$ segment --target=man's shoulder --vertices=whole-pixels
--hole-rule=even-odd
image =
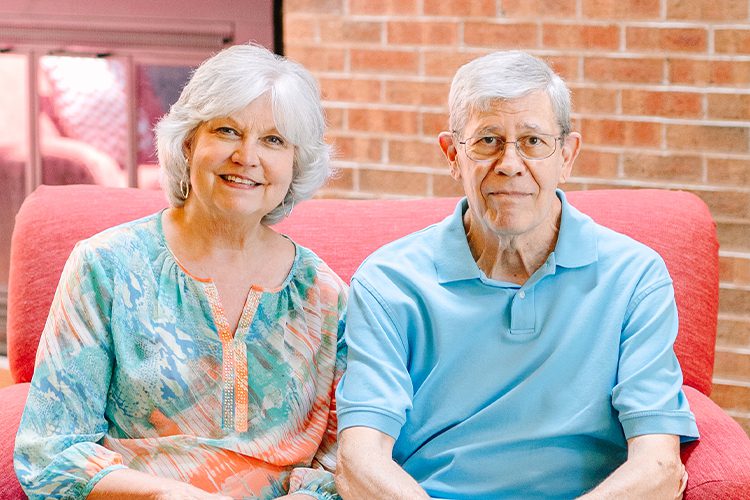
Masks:
[[[434,274],[434,245],[436,233],[440,223],[436,223],[386,244],[378,249],[365,259],[354,274],[352,280],[371,281],[379,282],[383,279],[398,280],[403,277],[407,279],[428,273]]]

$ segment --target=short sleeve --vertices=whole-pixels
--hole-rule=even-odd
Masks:
[[[338,407],[339,432],[349,427],[362,426],[376,429],[396,439],[406,419],[406,412],[412,408],[413,388],[407,367],[408,353],[408,344],[400,327],[382,297],[365,279],[355,277],[351,283],[345,337],[348,350],[347,369],[338,386],[336,396]]]
[[[113,354],[109,331],[112,290],[111,282],[95,254],[80,243],[73,251],[64,268],[39,345],[34,373],[26,405],[16,438],[14,464],[20,483],[30,498],[84,498],[107,472],[123,467],[120,456],[96,444],[106,433],[108,424],[104,417],[111,374]]]
[[[618,379],[612,394],[612,403],[618,413],[626,438],[647,434],[666,434],[679,435],[683,442],[698,438],[698,430],[687,400],[682,390],[682,372],[673,348],[678,329],[678,319],[672,283],[663,262],[659,262],[646,278],[639,284],[624,321],[620,345],[620,359],[618,369]]]

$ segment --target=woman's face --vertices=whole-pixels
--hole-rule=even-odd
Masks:
[[[276,127],[269,97],[265,95],[255,100],[243,109],[229,116],[216,118],[201,124],[186,145],[190,169],[191,192],[185,204],[187,210],[193,209],[206,210],[211,217],[247,217],[260,219],[281,203],[289,189],[293,174],[294,146],[283,137]]]

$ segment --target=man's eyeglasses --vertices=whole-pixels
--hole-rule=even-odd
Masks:
[[[558,140],[562,141],[562,137],[549,134],[533,134],[520,137],[515,141],[506,141],[499,136],[489,135],[482,135],[469,138],[458,143],[464,145],[466,155],[471,159],[477,161],[484,161],[492,159],[498,159],[503,156],[507,144],[514,144],[519,155],[524,158],[531,160],[541,160],[550,157],[556,150]]]

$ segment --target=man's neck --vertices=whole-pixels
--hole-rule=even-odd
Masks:
[[[556,246],[559,229],[561,213],[561,204],[557,203],[552,209],[557,213],[550,219],[556,222],[553,224],[544,222],[526,232],[519,234],[506,234],[494,231],[481,222],[477,222],[471,211],[467,210],[463,219],[468,242],[472,255],[478,266],[488,278],[523,285],[545,262]]]

